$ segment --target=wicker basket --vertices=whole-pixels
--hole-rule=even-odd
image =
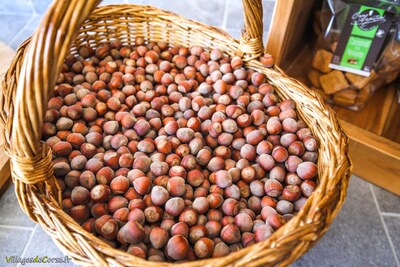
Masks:
[[[343,204],[349,179],[351,165],[348,153],[348,141],[339,124],[336,115],[319,96],[294,79],[287,77],[278,67],[264,68],[256,59],[263,53],[262,34],[262,9],[261,0],[243,0],[245,17],[245,29],[239,42],[220,29],[186,19],[184,17],[148,6],[126,5],[115,5],[102,7],[94,10],[99,0],[59,0],[52,4],[32,38],[25,41],[18,49],[17,54],[2,84],[2,94],[0,95],[2,136],[6,139],[5,148],[11,158],[13,179],[17,196],[21,207],[30,218],[41,225],[62,251],[72,257],[76,263],[85,266],[154,266],[154,264],[113,248],[86,231],[60,208],[61,192],[52,172],[51,151],[41,140],[42,126],[47,103],[68,50],[74,54],[79,46],[88,44],[95,47],[101,43],[117,38],[125,44],[131,44],[135,36],[142,36],[147,40],[168,42],[185,46],[199,45],[208,48],[218,47],[230,55],[239,55],[243,57],[247,67],[262,72],[275,87],[280,99],[291,98],[296,102],[299,116],[306,122],[320,143],[318,167],[319,173],[319,186],[299,213],[267,240],[233,253],[226,257],[197,261],[181,264],[181,266],[285,266],[294,261],[312,247],[327,230]],[[157,263],[157,266],[176,266],[171,263]]]

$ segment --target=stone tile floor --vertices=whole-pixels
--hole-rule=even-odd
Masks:
[[[188,18],[206,23],[210,25],[221,27],[234,37],[239,39],[241,30],[243,27],[243,20],[242,5],[240,0],[212,0],[208,1],[196,0],[189,1],[173,0],[164,1],[152,0],[103,0],[100,5],[123,3],[129,3],[145,5],[151,5],[183,15]],[[50,0],[0,0],[0,41],[7,43],[15,50],[26,38],[30,36],[38,25],[42,16],[52,1]],[[275,0],[262,0],[264,8],[264,41],[266,40],[275,3]]]
[[[334,266],[342,267],[373,266],[395,266],[400,267],[400,198],[353,175],[351,180],[346,201],[342,209],[329,230],[316,245],[291,266],[293,267]],[[51,257],[63,257],[64,255],[44,232],[39,225],[34,224],[22,212],[18,205],[12,185],[0,199],[0,266],[21,266],[21,264],[6,264],[5,256],[30,257],[47,255]],[[243,19],[241,13],[241,0],[184,1],[188,5],[182,5],[183,1],[175,0],[166,1],[146,0],[106,0],[101,4],[124,3],[149,4],[176,12],[190,18],[223,28],[235,38],[239,38]],[[6,43],[14,49],[33,32],[51,1],[47,0],[0,0],[0,41]],[[267,36],[275,0],[263,0],[264,8],[264,36]],[[76,266],[74,263],[54,265],[57,266]]]
[[[400,205],[400,198],[353,175],[348,190],[348,195],[342,209],[328,231],[315,246],[293,264],[292,267],[366,267],[385,266],[392,267],[399,266],[400,248],[400,214],[396,210]],[[10,256],[29,257],[42,256],[46,255],[50,257],[64,257],[64,255],[44,232],[39,225],[36,225],[25,216],[19,207],[14,191],[14,186],[11,186],[0,200],[0,212],[2,219],[0,223],[0,266],[14,266],[18,264],[7,264],[4,258]],[[56,266],[77,266],[70,263]]]

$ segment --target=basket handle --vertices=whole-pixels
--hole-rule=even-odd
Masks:
[[[51,154],[48,147],[40,142],[41,138],[44,115],[47,108],[47,102],[55,84],[57,76],[61,69],[62,64],[71,43],[78,32],[80,27],[95,7],[99,4],[100,0],[66,0],[62,1],[54,1],[49,8],[41,22],[39,27],[35,32],[26,50],[20,73],[16,94],[13,120],[11,132],[12,140],[9,149],[13,152],[11,156],[14,177],[26,184],[36,184],[47,180],[53,177],[52,173]],[[263,32],[262,17],[262,5],[261,0],[243,0],[245,29],[242,33],[241,42],[241,51],[253,57],[259,57],[263,52],[262,36]]]
[[[65,0],[53,2],[32,37],[29,44],[25,47],[26,42],[18,49],[17,57],[12,64],[17,64],[14,84],[7,86],[16,86],[16,91],[7,92],[13,94],[14,102],[9,104],[9,110],[7,114],[2,113],[2,118],[7,118],[5,126],[6,148],[11,160],[11,165],[16,194],[21,207],[33,221],[38,221],[30,202],[28,191],[42,192],[59,203],[61,203],[61,190],[53,174],[52,165],[52,155],[51,150],[45,143],[41,141],[44,116],[47,109],[47,103],[52,91],[71,42],[78,32],[80,26],[101,0]],[[21,66],[16,60],[23,57]]]
[[[264,54],[263,37],[263,9],[261,0],[242,0],[243,4],[244,14],[244,29],[241,34],[240,45],[241,52],[246,54],[250,56],[247,60],[257,58]]]

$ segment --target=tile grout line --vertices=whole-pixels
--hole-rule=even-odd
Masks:
[[[37,227],[38,227],[38,224],[36,224],[26,244],[22,253],[21,258],[23,258],[24,257],[28,247],[31,242],[33,238],[33,236],[35,232]],[[21,265],[21,263],[18,263],[17,267],[20,267]]]
[[[381,215],[387,217],[399,217],[400,219],[400,215],[399,213],[385,212],[381,212]]]
[[[227,23],[228,17],[228,10],[230,2],[230,0],[225,0],[225,7],[224,11],[223,20],[221,28],[225,30],[226,30]]]
[[[15,12],[11,11],[10,13],[10,11],[4,12],[5,11],[0,11],[0,15],[10,15],[17,16],[15,15],[21,16],[25,16],[34,15],[34,13],[32,12]]]
[[[381,213],[380,207],[373,189],[372,184],[369,184],[370,190],[372,194],[376,207],[378,211],[379,216],[386,235],[388,239],[390,247],[391,247],[392,253],[395,259],[397,266],[399,266],[400,267],[399,258],[398,260],[397,256],[393,243],[389,234],[389,232],[383,217]]]
[[[32,0],[29,0],[30,5],[34,16],[35,15],[37,14],[37,13],[34,7]]]
[[[0,225],[0,228],[10,229],[17,230],[21,230],[32,231],[36,228],[32,227],[17,226],[13,225]]]

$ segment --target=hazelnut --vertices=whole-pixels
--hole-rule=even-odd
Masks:
[[[226,256],[230,253],[230,248],[223,242],[219,242],[221,243],[216,244],[214,248],[214,250],[212,256],[214,258]]]
[[[220,170],[215,172],[215,181],[216,185],[220,187],[221,188],[226,188],[232,185],[232,178],[229,172],[224,170]]]
[[[197,224],[197,225],[191,227],[189,231],[189,241],[191,244],[195,244],[199,239],[203,237],[208,236],[208,233],[206,228],[205,227],[205,226]]]
[[[217,208],[221,206],[224,200],[222,194],[212,193],[207,196],[207,201],[209,202],[209,206],[212,210],[213,209]]]
[[[264,187],[265,193],[269,196],[273,197],[277,197],[281,195],[283,188],[280,182],[276,180],[272,179],[268,179],[265,183]]]
[[[62,141],[57,143],[52,147],[53,151],[57,157],[61,157],[68,156],[72,151],[72,146],[71,144],[67,142]]]
[[[246,144],[242,146],[240,150],[240,156],[250,161],[254,161],[256,157],[256,151],[255,147],[249,144]]]
[[[115,195],[119,195],[123,194],[128,190],[129,186],[129,181],[126,177],[122,176],[117,176],[112,180],[110,184],[110,188],[113,194]]]
[[[189,244],[186,238],[181,235],[173,235],[169,240],[167,244],[166,251],[167,255],[173,259],[174,260],[182,260],[186,258],[189,252]]]
[[[191,208],[187,208],[180,214],[179,219],[180,222],[184,222],[190,226],[194,226],[197,221],[197,214],[195,210]]]
[[[286,172],[284,168],[280,166],[276,166],[272,168],[269,173],[269,177],[270,179],[274,179],[280,182],[281,183],[283,183],[286,175]]]
[[[205,258],[209,258],[213,254],[214,248],[214,242],[209,238],[203,237],[196,241],[196,242],[194,245],[194,251],[197,257],[201,259]]]
[[[173,215],[174,216],[178,216],[182,213],[185,208],[185,204],[183,199],[179,197],[175,197],[166,201],[165,206],[165,211],[169,214]]]
[[[168,192],[164,187],[155,185],[157,186],[155,186],[153,187],[151,193],[151,199],[153,203],[154,204],[160,206],[164,205],[167,202],[169,198],[169,194]]]
[[[113,213],[117,210],[121,208],[129,206],[128,205],[128,200],[125,198],[121,196],[113,196],[108,202],[108,208],[111,213]]]
[[[249,214],[244,213],[240,213],[235,216],[235,225],[239,228],[241,232],[249,232],[252,230],[253,226],[253,221]]]
[[[89,217],[90,215],[90,211],[87,205],[78,205],[73,207],[72,207],[70,211],[70,216],[76,221],[80,224],[84,223]]]
[[[128,221],[119,231],[117,235],[117,240],[123,244],[134,244],[142,241],[145,235],[144,230],[144,229],[138,222],[134,221]]]
[[[265,221],[270,215],[277,214],[277,210],[276,212],[275,208],[268,206],[264,206],[261,211],[261,216],[262,220],[264,220]]]
[[[288,156],[288,152],[285,147],[280,146],[276,146],[273,150],[272,152],[272,156],[276,162],[280,162],[281,163],[286,161],[289,155]]]
[[[157,222],[161,220],[163,214],[163,210],[159,207],[155,206],[152,206],[145,208],[144,212],[146,220],[149,223],[153,223]]]
[[[316,187],[317,186],[315,182],[311,180],[306,180],[301,183],[300,188],[302,195],[306,197],[310,197],[313,192],[315,191]]]
[[[272,230],[271,226],[267,225],[264,224],[257,228],[254,232],[255,236],[254,237],[256,242],[260,242],[266,240],[273,232],[273,228]]]
[[[226,198],[228,199],[225,199],[222,205],[222,210],[226,215],[233,216],[237,215],[239,210],[238,205],[238,201],[234,199],[230,198]]]
[[[76,205],[85,204],[89,201],[89,196],[90,194],[87,188],[81,186],[77,186],[72,190],[71,197],[72,202]]]
[[[117,235],[118,231],[118,225],[117,221],[113,219],[110,215],[104,215],[95,220],[95,226],[96,232],[103,236],[105,238],[109,240],[113,240]]]
[[[277,214],[273,214],[269,216],[268,216],[266,220],[266,223],[270,225],[274,230],[276,230],[283,226],[286,222],[282,215]]]
[[[174,224],[171,229],[171,236],[180,235],[181,235],[187,238],[189,235],[189,228],[187,224],[183,222],[179,222],[175,224]]]
[[[233,244],[239,242],[241,237],[240,231],[238,227],[236,225],[232,224],[228,224],[222,228],[221,233],[221,239],[228,244]]]
[[[302,197],[300,198],[293,203],[294,205],[294,210],[296,211],[300,211],[303,207],[307,201],[307,198],[306,197]]]
[[[315,163],[309,162],[301,162],[297,167],[296,172],[299,177],[303,179],[311,179],[317,175],[317,166]]]
[[[264,170],[268,171],[272,169],[275,165],[275,161],[273,157],[271,155],[267,154],[263,154],[258,157],[258,163]]]
[[[281,200],[277,202],[276,209],[277,212],[282,215],[287,214],[289,214],[293,212],[293,204],[290,202],[286,200]]]
[[[294,201],[301,197],[301,192],[299,186],[297,185],[287,185],[283,190],[282,194],[282,198],[289,201]]]
[[[160,227],[153,227],[150,233],[150,241],[153,247],[157,249],[159,249],[163,247],[163,246],[167,244],[169,236],[168,232],[164,229]]]
[[[135,189],[139,194],[143,195],[149,193],[151,189],[151,179],[146,176],[145,176],[137,178],[133,181],[133,185]]]
[[[178,176],[174,176],[170,178],[167,183],[167,189],[171,196],[177,197],[181,196],[185,193],[186,189],[185,184],[185,180],[182,178]]]
[[[94,186],[90,192],[90,198],[95,202],[103,202],[107,201],[111,194],[111,190],[110,190],[109,186],[103,184],[99,184],[99,185]]]
[[[132,208],[130,207],[130,210],[128,214],[127,220],[130,221],[135,221],[141,224],[142,226],[145,222],[145,215],[143,211],[141,209],[137,208]],[[128,205],[130,206],[132,205]]]
[[[199,214],[204,214],[208,211],[209,207],[209,203],[206,197],[199,197],[195,199],[192,204],[193,209]]]

